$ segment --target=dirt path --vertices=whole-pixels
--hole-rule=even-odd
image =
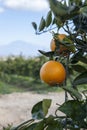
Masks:
[[[61,104],[63,101],[64,103],[64,93],[62,92],[56,93],[42,94],[38,94],[32,93],[26,92],[28,93],[15,93],[3,95],[0,95],[0,130],[2,129],[2,127],[7,125],[8,124],[12,124],[16,125],[28,119],[31,119],[31,112],[30,112],[32,108],[33,105],[39,101],[40,101],[45,98],[52,99],[52,105],[50,111],[49,109],[49,113],[52,113],[52,115],[57,107],[56,103]]]

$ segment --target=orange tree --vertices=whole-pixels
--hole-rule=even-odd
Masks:
[[[34,22],[32,22],[32,24],[34,28],[37,35],[47,32],[51,32],[53,41],[55,45],[54,49],[50,49],[50,51],[46,52],[42,50],[39,50],[40,53],[48,57],[49,57],[50,67],[46,62],[45,64],[45,68],[43,65],[40,72],[41,79],[45,82],[51,85],[51,87],[55,85],[56,87],[60,87],[64,90],[65,94],[65,100],[63,104],[60,104],[55,112],[55,115],[51,114],[50,116],[48,113],[48,109],[50,108],[51,104],[51,99],[44,99],[33,106],[32,110],[31,111],[32,115],[32,119],[25,122],[14,128],[14,130],[81,130],[79,129],[87,130],[87,89],[82,91],[81,92],[79,88],[81,84],[83,87],[87,82],[87,70],[86,66],[87,62],[87,0],[67,0],[69,1],[61,0],[60,2],[56,0],[48,0],[50,10],[47,14],[46,18],[42,17],[39,26]],[[56,62],[57,62],[63,65],[64,69],[65,70],[63,74],[60,74],[56,68],[57,67],[51,63]],[[57,78],[58,79],[53,78],[59,76],[57,77],[64,76],[65,75],[63,82],[55,81],[59,79]],[[64,113],[64,116],[58,115],[56,111],[60,111]],[[62,37],[61,30],[60,32],[61,28],[63,31],[64,37]],[[60,46],[64,46],[63,47],[62,52]],[[66,85],[70,82],[70,86]],[[55,73],[52,72],[54,71]],[[74,79],[73,77],[74,74]],[[66,71],[66,75],[65,74]]]

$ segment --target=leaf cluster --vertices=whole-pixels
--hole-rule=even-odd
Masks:
[[[75,1],[77,0],[69,0],[68,2],[64,0],[61,0],[60,2],[56,0],[48,0],[49,6],[50,6],[50,10],[47,14],[46,18],[42,17],[40,21],[39,26],[37,26],[36,22],[32,22],[33,27],[35,30],[37,35],[38,34],[43,34],[40,32],[44,31],[42,32],[46,32],[53,29],[53,24],[54,25],[57,25],[54,28],[59,28],[64,27],[67,23],[69,21],[74,24],[74,29],[72,30],[76,31],[74,30],[79,31],[83,31],[87,32],[87,24],[86,26],[87,20],[87,1],[85,0],[84,2],[81,0]]]
[[[64,114],[64,116],[59,116],[58,114],[52,115],[48,115],[48,111],[51,105],[52,101],[51,99],[43,99],[43,100],[39,102],[34,105],[31,112],[32,114],[32,119],[25,122],[24,122],[13,129],[16,130],[51,130],[49,129],[55,130],[59,129],[60,130],[64,130],[66,128],[71,130],[76,129],[80,130],[80,128],[85,128],[83,129],[87,128],[87,99],[81,100],[70,100],[66,102],[65,102],[57,108],[56,112],[59,111],[63,112]],[[67,119],[66,117],[65,115],[67,115]],[[11,130],[13,130],[12,128]]]

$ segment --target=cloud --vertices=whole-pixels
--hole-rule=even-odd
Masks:
[[[0,13],[3,13],[5,10],[3,7],[0,7]]]
[[[38,11],[45,10],[49,8],[48,5],[47,0],[3,0],[3,5],[7,8],[17,9],[26,10]]]

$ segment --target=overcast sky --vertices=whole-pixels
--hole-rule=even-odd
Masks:
[[[32,28],[31,22],[34,21],[39,24],[41,17],[46,17],[47,12],[49,11],[49,7],[47,1],[48,0],[0,0],[0,45],[5,44],[7,44],[13,41],[20,40],[22,40],[30,43],[35,44],[42,46],[44,45],[45,47],[47,46],[48,48],[51,37],[52,37],[50,33],[43,34],[41,35],[35,35],[35,33],[33,27]]]

